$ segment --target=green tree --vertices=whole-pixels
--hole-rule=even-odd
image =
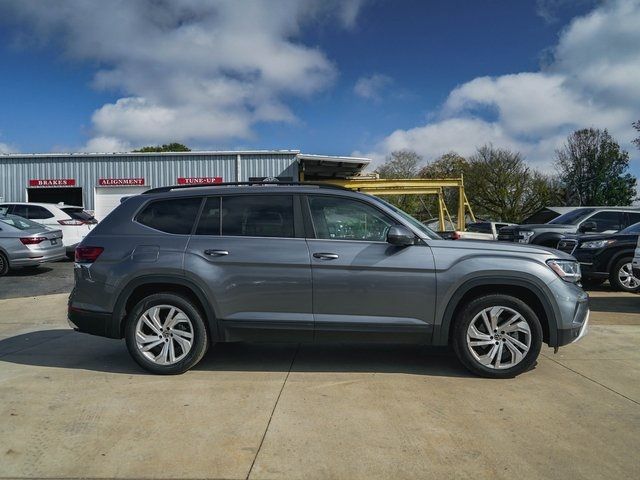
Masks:
[[[546,205],[557,204],[561,195],[561,191],[557,182],[527,166],[520,153],[487,145],[477,149],[476,153],[469,158],[468,165],[465,171],[465,187],[467,195],[476,215],[480,217],[499,221],[518,222]]]
[[[635,197],[636,178],[628,172],[629,166],[629,156],[610,135],[606,130],[589,128],[576,131],[569,135],[564,147],[556,151],[559,173],[565,188],[567,205],[630,205]]]
[[[416,178],[418,171],[418,166],[422,159],[423,158],[414,151],[408,150],[399,150],[391,152],[387,157],[384,164],[379,167],[376,171],[381,178],[386,178],[390,179],[397,178]]]
[[[444,154],[422,167],[418,173],[418,177],[430,179],[459,178],[464,175],[468,167],[468,163],[466,159],[457,153],[452,151]],[[444,200],[450,213],[453,217],[457,216],[459,197],[459,193],[457,189],[453,188],[444,188]],[[427,198],[424,199],[429,211],[438,211],[437,198]]]
[[[174,143],[164,144],[160,146],[146,146],[134,151],[135,152],[149,153],[156,152],[188,152],[192,150],[184,145],[179,143],[173,142]]]
[[[455,152],[452,151],[442,155],[433,161],[422,167],[418,173],[418,177],[435,179],[440,178],[452,178],[461,177],[469,165],[466,159]]]
[[[414,151],[408,150],[399,150],[391,152],[387,157],[384,164],[379,167],[375,172],[382,178],[390,179],[409,178],[416,178],[418,171],[418,167],[422,160],[422,157]],[[423,208],[424,202],[415,195],[394,195],[385,197],[386,200],[413,215],[420,217],[424,217]]]
[[[635,129],[637,131],[640,133],[640,120],[636,121],[637,122],[632,123],[632,125]],[[640,150],[640,134],[639,136],[632,140],[632,144],[633,142]]]

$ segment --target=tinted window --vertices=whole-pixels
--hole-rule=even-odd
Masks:
[[[220,213],[221,199],[220,197],[211,197],[206,200],[204,208],[201,214],[200,219],[196,231],[196,235],[220,235],[221,219]]]
[[[557,217],[547,223],[554,224],[559,224],[576,225],[595,210],[592,208],[581,208],[566,213]]]
[[[635,224],[639,222],[640,222],[640,212],[638,213],[629,212],[628,215],[628,224],[631,225]],[[1,210],[1,206],[0,208]]]
[[[317,238],[326,239],[356,240],[369,241],[385,241],[388,228],[395,223],[387,216],[375,208],[365,203],[347,198],[324,196],[313,196],[309,198],[312,217]]]
[[[65,207],[60,209],[62,210],[73,219],[82,221],[86,223],[98,223],[92,215],[81,208],[75,207]]]
[[[492,233],[491,224],[489,223],[484,223],[480,222],[478,223],[474,223],[467,226],[467,232],[486,233],[490,234]]]
[[[14,215],[20,216],[26,218],[27,218],[28,214],[26,205],[14,205],[13,211],[11,213]]]
[[[54,217],[54,216],[50,211],[43,207],[31,205],[28,205],[28,211],[27,218],[36,220],[41,219],[46,219]]]
[[[240,196],[225,196],[222,200],[222,235],[229,236],[283,237],[294,237],[294,226],[293,197],[277,195],[244,195]]]
[[[602,232],[610,230],[616,231],[622,229],[622,213],[618,212],[609,211],[605,211],[596,214],[589,218],[587,221],[596,223],[596,232]]]
[[[0,214],[3,215],[9,213],[10,207],[12,206],[8,205],[0,205]]]
[[[201,198],[174,198],[152,202],[139,214],[136,220],[140,223],[147,226],[163,232],[175,234],[190,234],[201,203]]]

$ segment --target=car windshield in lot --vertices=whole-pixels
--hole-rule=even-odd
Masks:
[[[86,223],[97,223],[97,220],[89,213],[82,208],[78,207],[62,207],[61,209],[73,219],[82,221]]]
[[[0,217],[0,222],[4,223],[13,227],[19,230],[29,230],[34,229],[40,230],[44,230],[47,228],[42,225],[19,216],[11,215],[4,215]]]
[[[372,196],[374,195],[369,195],[370,198],[385,205],[406,220],[413,226],[429,237],[427,238],[434,239],[443,239],[439,235],[421,222],[402,210],[398,208],[390,203],[378,197]]]
[[[581,208],[566,213],[557,217],[549,222],[547,223],[552,224],[576,225],[594,211],[596,209],[590,208]]]

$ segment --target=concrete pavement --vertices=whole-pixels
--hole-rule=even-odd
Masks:
[[[345,478],[638,478],[640,469],[640,297],[596,291],[591,332],[584,340],[555,354],[546,347],[535,369],[513,380],[493,381],[470,376],[447,351],[407,346],[369,345],[279,345],[231,344],[214,347],[196,369],[178,377],[159,377],[145,374],[128,356],[124,343],[70,332],[65,323],[66,294],[0,300],[0,477],[33,478],[215,478],[220,479]]]

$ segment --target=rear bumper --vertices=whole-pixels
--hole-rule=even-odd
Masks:
[[[112,313],[88,311],[69,306],[68,309],[68,324],[76,331],[83,333],[111,338],[120,338],[119,331],[117,335],[112,330]]]
[[[66,253],[61,249],[56,249],[56,253],[45,253],[41,256],[35,252],[31,252],[32,257],[25,257],[10,259],[10,266],[13,268],[36,266],[42,264],[42,263],[53,262],[66,258]]]

